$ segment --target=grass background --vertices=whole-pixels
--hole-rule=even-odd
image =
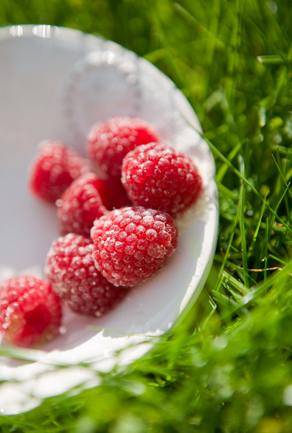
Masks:
[[[64,395],[45,400],[41,406],[27,413],[14,416],[0,416],[0,432],[108,432],[112,433],[175,432],[244,432],[275,433],[292,431],[292,318],[291,263],[292,231],[291,219],[292,195],[290,184],[292,172],[292,95],[291,91],[292,11],[291,0],[268,1],[264,0],[150,0],[146,1],[124,0],[0,0],[0,26],[29,23],[58,25],[75,28],[113,40],[151,61],[173,80],[186,96],[196,111],[216,161],[220,206],[219,239],[214,262],[206,285],[198,301],[182,323],[158,342],[153,351],[123,371],[116,369],[102,376],[100,386],[79,392],[73,390]]]

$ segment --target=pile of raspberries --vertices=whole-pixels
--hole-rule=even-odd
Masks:
[[[4,281],[0,286],[0,331],[4,340],[10,343],[24,346],[41,345],[59,333],[62,317],[62,302],[75,313],[100,317],[116,306],[133,286],[151,277],[158,272],[177,247],[178,231],[173,220],[196,201],[202,189],[202,180],[192,160],[187,156],[160,142],[159,136],[152,126],[140,119],[121,117],[93,125],[88,135],[86,159],[60,141],[45,141],[40,144],[29,173],[29,189],[37,197],[56,206],[59,223],[60,237],[53,242],[47,256],[45,267],[47,281],[31,276],[17,276]]]

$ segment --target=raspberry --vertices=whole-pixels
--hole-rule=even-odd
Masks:
[[[30,172],[29,187],[32,193],[38,197],[48,202],[53,203],[61,197],[61,196],[73,181],[78,178],[81,174],[92,171],[91,164],[85,159],[72,149],[67,147],[62,141],[45,141],[40,144],[38,153],[32,164]]]
[[[71,233],[54,241],[48,253],[45,270],[48,280],[52,285],[53,289],[67,305],[70,309],[77,313],[99,317],[113,308],[128,292],[128,288],[117,288],[105,279],[96,268],[93,260],[92,253],[94,247],[90,239]]]
[[[19,276],[4,281],[0,286],[0,328],[4,340],[10,343],[23,346],[30,346],[47,342],[59,333],[59,329],[61,325],[62,311],[59,297],[52,291],[52,287],[46,282],[32,276]]]
[[[162,266],[166,259],[173,253],[177,246],[177,240],[178,232],[171,217],[158,211],[141,207],[134,208],[130,207],[111,211],[106,215],[95,221],[94,225],[91,231],[91,236],[95,247],[93,253],[93,257],[97,267],[104,277],[117,286],[132,286],[154,275]]]
[[[95,174],[91,173],[86,173],[73,182],[57,202],[58,210],[58,215],[60,227],[60,233],[64,235],[71,232],[90,237],[90,230],[93,225],[94,220],[106,214],[107,210],[104,206],[98,192],[99,180]]]
[[[97,123],[92,127],[88,137],[88,152],[89,156],[98,166],[102,174],[111,177],[121,177],[121,172],[122,160],[128,152],[141,145],[152,142],[158,142],[159,140],[157,133],[152,128],[149,124],[140,119],[134,118],[121,117],[115,118],[103,123]]]
[[[168,145],[151,143],[137,148],[127,154],[123,162],[122,175],[122,181],[129,197],[135,205],[139,205],[159,210],[168,213],[174,217],[179,213],[195,202],[202,188],[202,180],[195,166],[190,158],[176,151]]]

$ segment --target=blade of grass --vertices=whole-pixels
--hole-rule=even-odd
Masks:
[[[221,284],[223,276],[223,272],[225,268],[227,259],[228,259],[229,253],[232,243],[234,235],[234,230],[236,226],[238,223],[238,217],[236,214],[236,218],[234,220],[233,225],[233,229],[230,236],[227,249],[225,254],[223,260],[218,276],[218,278],[216,286],[216,291],[219,291]]]
[[[249,287],[248,267],[247,254],[246,234],[245,227],[245,214],[246,192],[246,186],[243,181],[240,188],[239,205],[238,209],[239,215],[239,224],[241,235],[242,258],[243,267],[244,273],[244,283],[247,288]],[[239,155],[239,161],[240,171],[243,177],[245,177],[245,167],[243,158]]]
[[[258,237],[259,231],[261,224],[264,212],[266,206],[266,202],[264,201],[262,205],[262,206],[258,221],[251,244],[250,245],[249,251],[250,255],[252,253]]]

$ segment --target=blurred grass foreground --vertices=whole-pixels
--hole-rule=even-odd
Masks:
[[[113,40],[151,61],[175,82],[191,103],[199,118],[216,161],[220,206],[220,219],[218,247],[209,278],[197,303],[182,323],[157,343],[154,350],[122,371],[115,369],[109,373],[101,375],[99,387],[79,391],[74,389],[64,395],[47,399],[37,408],[29,412],[13,416],[0,416],[0,432],[108,432],[112,433],[231,432],[278,433],[292,431],[292,323],[291,257],[292,237],[291,211],[292,203],[291,179],[292,171],[292,95],[291,91],[292,21],[292,0],[182,0],[175,2],[168,0],[83,0],[0,0],[0,25],[29,24],[49,24],[74,28]]]

